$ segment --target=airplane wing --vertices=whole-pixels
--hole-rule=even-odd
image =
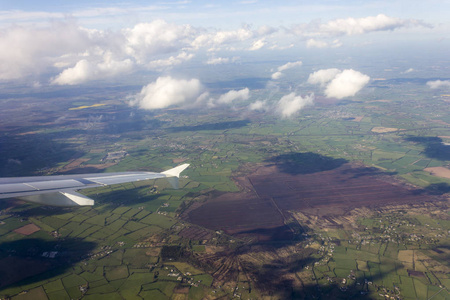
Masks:
[[[75,191],[88,188],[145,180],[161,178],[167,178],[174,188],[178,188],[178,179],[181,172],[189,166],[189,164],[184,164],[161,173],[151,172],[131,172],[101,173],[66,175],[24,177],[0,178],[0,198],[17,198],[22,200],[46,205],[59,206],[80,206],[93,205],[95,201]]]

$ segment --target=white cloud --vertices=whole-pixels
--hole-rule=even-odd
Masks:
[[[206,64],[212,65],[227,64],[225,63],[235,62],[240,59],[239,58],[239,57],[226,58],[220,57],[216,57],[218,58],[209,58]]]
[[[249,99],[249,95],[250,93],[248,88],[243,88],[245,89],[237,90],[232,90],[220,96],[217,101],[218,104],[229,104],[237,100],[241,100],[243,101]]]
[[[211,47],[215,48],[225,44],[240,42],[248,40],[254,37],[254,33],[250,29],[246,28],[242,28],[235,30],[223,31],[219,31],[207,33],[200,34],[195,37],[191,44],[196,49],[204,47]]]
[[[330,48],[338,48],[342,46],[344,44],[338,39],[334,39],[336,40],[333,40],[330,46],[332,47]]]
[[[404,28],[417,27],[424,27],[431,28],[432,26],[417,19],[404,19],[387,16],[383,14],[377,14],[379,15],[359,18],[344,18],[332,20],[325,23],[316,20],[309,23],[305,23],[293,25],[288,32],[307,39],[306,44],[307,48],[337,48],[342,46],[342,42],[336,39],[327,41],[323,39],[330,39],[342,36],[354,36],[383,31],[386,32]]]
[[[357,71],[350,69],[348,69],[341,71],[337,69],[326,69],[324,70],[320,70],[311,74],[308,79],[308,83],[313,84],[319,84],[323,87],[325,87],[325,95],[328,97],[333,97],[339,99],[347,97],[353,96],[363,88],[369,81],[370,77]]]
[[[209,61],[205,62],[210,65],[215,65],[228,63],[231,60],[228,58],[219,57],[217,58],[211,58],[207,60]]]
[[[276,111],[284,118],[288,118],[292,116],[298,112],[303,108],[308,105],[313,104],[314,100],[314,94],[306,95],[308,96],[303,97],[299,95],[295,95],[297,94],[293,92],[284,96],[279,100],[276,107]]]
[[[212,98],[198,79],[182,80],[184,79],[176,79],[169,76],[160,77],[155,81],[143,87],[141,92],[131,97],[130,105],[149,110],[160,109],[166,108],[172,106],[178,106],[183,108],[196,107],[200,105],[210,107],[214,107],[218,105],[228,105],[238,100],[245,100],[249,99],[250,92],[248,88],[240,90],[231,90],[217,98]]]
[[[264,111],[268,110],[267,102],[266,101],[262,101],[258,100],[250,104],[249,107],[250,110],[259,111]]]
[[[357,18],[337,19],[329,22],[320,26],[320,31],[326,34],[333,35],[353,35],[376,31],[392,30],[409,25],[412,22],[397,18],[389,17],[383,14],[380,14],[376,16],[371,16],[363,18]]]
[[[140,108],[149,110],[166,108],[175,105],[187,105],[192,104],[199,100],[199,98],[204,98],[202,83],[197,79],[184,80],[182,79],[175,79],[169,76],[164,77],[160,77],[155,81],[143,87],[140,93],[135,95],[129,105],[135,105],[140,107]]]
[[[126,74],[131,71],[133,67],[133,63],[129,58],[121,61],[114,58],[112,54],[108,52],[103,57],[103,61],[96,63],[83,59],[77,62],[74,67],[68,68],[64,70],[58,75],[51,79],[51,84],[58,85],[74,85],[81,84],[90,80],[112,77],[121,74]]]
[[[195,27],[188,24],[179,24],[156,20],[146,23],[139,23],[132,27],[115,30],[96,30],[83,28],[71,20],[62,22],[40,23],[39,25],[15,26],[0,29],[0,80],[11,80],[46,74],[58,74],[49,81],[54,84],[80,84],[87,81],[145,69],[158,70],[178,65],[190,60],[196,54],[196,50],[216,51],[221,50],[239,51],[248,50],[256,51],[262,49],[283,49],[283,44],[291,48],[294,44],[282,34],[274,35],[279,29],[264,25],[254,29],[246,25],[236,29],[229,30]],[[300,25],[291,30],[305,37],[310,47],[325,45],[336,48],[342,44],[339,40],[330,41],[336,36],[360,34],[374,31],[387,30],[410,26],[424,26],[418,20],[406,20],[379,15],[373,17],[340,19],[323,23],[313,23]],[[234,58],[209,58],[207,63],[212,65],[233,62]],[[120,15],[127,12],[121,9],[109,8],[104,12],[109,15]],[[280,69],[272,75],[275,80],[281,78],[285,69]],[[99,11],[86,12],[84,16],[101,15]],[[157,8],[146,7],[150,11]],[[30,78],[30,83],[37,78]],[[39,78],[42,83],[47,81]]]
[[[294,47],[294,44],[292,43],[288,45],[279,45],[275,43],[275,44],[271,45],[273,46],[267,47],[271,50],[284,50],[289,49]]]
[[[194,54],[190,53],[182,52],[176,56],[170,56],[170,57],[166,59],[162,59],[151,61],[146,65],[151,69],[159,69],[167,67],[171,67],[183,63],[183,62],[191,60],[194,56]]]
[[[318,40],[311,38],[312,39],[308,39],[306,43],[307,48],[327,48],[329,46],[327,42],[319,40]]]
[[[271,75],[271,77],[273,80],[277,80],[284,76],[285,75],[281,72],[278,71],[274,73]]]
[[[98,75],[105,76],[114,76],[118,74],[122,74],[129,72],[133,67],[133,62],[129,59],[119,60],[115,59],[113,54],[108,52],[103,56],[103,61],[98,64],[97,66],[100,74]]]
[[[329,47],[334,48],[338,48],[342,46],[342,42],[338,39],[333,40],[331,43],[326,42],[321,40],[318,40],[311,38],[312,39],[308,39],[306,43],[307,48],[327,48]]]
[[[261,36],[264,36],[272,34],[278,31],[278,29],[265,25],[261,25],[257,30],[257,34]]]
[[[72,23],[53,23],[48,26],[39,28],[33,27],[12,26],[8,28],[0,29],[0,80],[9,80],[22,78],[29,75],[42,73],[51,68],[57,58],[65,55],[68,57],[74,53],[82,52],[91,45],[91,41],[94,36],[87,30],[80,28]]]
[[[440,80],[437,80],[433,81],[429,81],[426,83],[431,89],[446,88],[450,87],[450,80],[446,80],[442,81]]]
[[[260,39],[260,40],[255,41],[251,47],[250,46],[249,51],[255,51],[260,49],[265,46],[265,41],[264,39]]]
[[[94,67],[87,60],[83,59],[78,62],[74,67],[66,69],[51,81],[52,84],[61,85],[73,85],[81,83],[93,77],[95,73]]]
[[[188,25],[180,25],[168,23],[162,20],[157,20],[149,23],[140,23],[131,28],[127,28],[116,31],[107,31],[82,28],[75,23],[70,21],[54,23],[44,26],[12,26],[8,28],[0,29],[0,80],[11,80],[53,71],[58,68],[59,74],[50,80],[52,84],[78,84],[101,77],[109,77],[142,68],[159,69],[183,63],[191,59],[194,54],[188,51],[199,31]]]
[[[302,61],[298,61],[294,62],[289,62],[279,67],[278,66],[278,71],[280,71],[281,72],[295,67],[302,66]]]
[[[272,27],[266,26],[261,26],[255,30],[253,30],[248,26],[244,25],[243,27],[233,30],[222,30],[209,32],[205,30],[198,34],[192,42],[191,45],[194,49],[209,48],[209,51],[217,51],[225,49],[230,51],[243,50],[255,51],[262,49],[267,43],[266,38],[279,30]]]
[[[325,69],[317,71],[309,75],[308,81],[307,82],[311,84],[319,84],[323,86],[330,81],[335,78],[336,75],[341,72],[340,70],[335,68],[330,68],[332,69]]]
[[[353,96],[363,88],[369,81],[370,77],[357,71],[351,69],[346,70],[336,75],[336,76],[327,86],[325,90],[326,97],[333,97],[339,99],[345,98],[346,97]]]
[[[282,72],[289,69],[300,66],[303,64],[302,61],[298,61],[294,62],[289,62],[283,65],[278,67],[276,72],[271,75],[271,77],[273,80],[277,80],[284,76],[284,75]]]
[[[409,69],[401,73],[403,74],[407,74],[416,71],[412,68],[409,68]]]
[[[320,36],[325,37],[329,37],[347,35],[349,36],[356,35],[379,31],[389,31],[401,28],[416,26],[423,26],[430,27],[429,25],[415,19],[403,19],[391,17],[379,13],[377,16],[371,16],[360,18],[351,18],[331,20],[326,23],[312,22],[308,24],[301,24],[293,26],[291,32],[298,35],[309,37],[316,37]],[[314,44],[314,39],[310,44]]]
[[[126,39],[125,52],[129,55],[135,58],[138,63],[145,63],[150,60],[153,55],[163,54],[177,52],[190,45],[190,44],[197,34],[197,31],[189,25],[179,25],[167,22],[163,20],[156,20],[150,23],[140,23],[129,29],[124,29],[123,33]]]

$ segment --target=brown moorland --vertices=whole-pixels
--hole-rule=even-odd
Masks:
[[[354,165],[341,161],[329,168],[322,171],[310,170],[295,172],[296,168],[292,168],[288,165],[274,164],[262,166],[248,176],[234,178],[236,183],[241,187],[241,192],[235,193],[226,193],[209,199],[200,206],[196,206],[184,213],[183,218],[195,224],[214,230],[222,230],[231,235],[256,237],[260,241],[290,240],[293,236],[292,228],[286,225],[290,217],[290,212],[301,212],[309,216],[313,215],[323,219],[331,217],[342,216],[354,209],[363,207],[374,208],[395,205],[416,205],[431,201],[435,198],[421,190],[406,186],[394,180],[392,176],[387,175],[374,168]]]

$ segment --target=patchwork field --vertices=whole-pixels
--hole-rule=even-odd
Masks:
[[[191,164],[180,180],[180,190],[173,190],[165,180],[143,181],[82,191],[97,202],[93,208],[54,209],[9,201],[0,203],[0,297],[18,299],[232,299],[376,299],[381,297],[399,299],[449,299],[450,271],[448,262],[450,224],[446,199],[450,192],[450,179],[446,176],[450,158],[448,115],[435,113],[448,111],[448,103],[410,82],[384,80],[377,83],[390,88],[354,100],[340,100],[317,96],[315,105],[307,107],[293,119],[281,119],[269,114],[243,110],[238,102],[233,109],[200,111],[161,110],[153,115],[122,103],[129,93],[114,91],[82,96],[79,101],[67,101],[66,96],[38,100],[34,105],[46,111],[27,113],[27,126],[21,122],[29,100],[6,101],[17,108],[2,106],[0,122],[4,129],[0,142],[0,175],[4,177],[63,173],[127,171],[131,170],[162,171],[182,162]],[[117,99],[115,104],[88,108],[106,98]],[[252,90],[253,99],[267,99],[264,91]],[[111,153],[128,153],[116,160],[102,160]],[[82,105],[88,109],[68,110]]]

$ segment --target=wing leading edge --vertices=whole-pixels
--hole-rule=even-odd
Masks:
[[[190,164],[184,164],[161,173],[151,172],[131,172],[101,173],[70,175],[41,176],[31,177],[0,178],[0,198],[17,198],[22,200],[46,205],[59,206],[79,206],[94,205],[94,200],[76,192],[76,190],[95,187],[153,179],[162,178],[167,178],[174,188],[178,188],[178,179],[181,172],[187,168]]]

